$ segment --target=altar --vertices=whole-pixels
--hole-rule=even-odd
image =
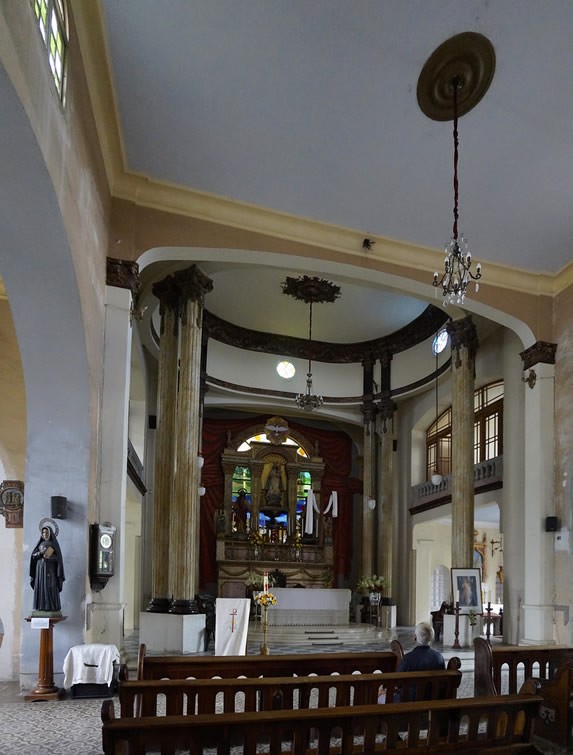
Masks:
[[[294,588],[284,588],[272,587],[272,593],[277,597],[277,605],[268,607],[268,623],[275,626],[300,625],[345,625],[349,623],[349,610],[352,592],[348,589]]]

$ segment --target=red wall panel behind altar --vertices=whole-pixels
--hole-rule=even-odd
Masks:
[[[362,491],[362,481],[350,477],[352,465],[352,441],[345,432],[324,430],[289,421],[290,428],[303,434],[313,443],[318,442],[319,453],[326,465],[321,488],[321,511],[325,508],[333,489],[338,492],[338,518],[333,520],[334,576],[336,586],[339,576],[349,577],[352,558],[353,513],[352,509],[353,495]],[[202,471],[201,479],[207,493],[200,499],[200,584],[203,590],[208,584],[217,582],[215,511],[222,507],[224,492],[224,476],[221,464],[221,455],[226,445],[228,432],[234,435],[241,430],[254,424],[264,424],[268,418],[266,414],[261,416],[229,420],[204,419],[203,427],[202,452],[205,461]]]

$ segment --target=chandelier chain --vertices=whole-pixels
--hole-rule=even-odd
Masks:
[[[458,164],[459,152],[458,117],[458,91],[461,87],[461,82],[459,77],[455,77],[452,83],[453,89],[453,129],[454,151],[454,172],[453,176],[454,198],[454,207],[453,212],[454,216],[453,231],[453,235],[454,241],[458,239],[459,200]]]

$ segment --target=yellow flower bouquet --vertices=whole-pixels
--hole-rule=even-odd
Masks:
[[[277,605],[277,600],[276,596],[272,592],[259,592],[254,595],[253,599],[256,604],[266,608],[269,606]]]
[[[249,544],[255,546],[259,546],[263,545],[263,537],[259,530],[251,530],[248,536],[248,540]]]
[[[359,592],[374,592],[382,590],[386,583],[386,579],[382,576],[378,576],[375,574],[367,577],[361,576],[357,583],[356,590]]]

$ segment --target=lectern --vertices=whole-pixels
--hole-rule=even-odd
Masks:
[[[53,669],[53,626],[58,623],[65,620],[67,616],[56,616],[54,617],[46,617],[49,623],[48,627],[40,629],[40,642],[38,676],[38,681],[36,689],[24,696],[26,701],[35,701],[58,700],[62,695],[64,691],[54,686]],[[26,621],[31,622],[33,618],[45,618],[43,617],[27,617]]]

